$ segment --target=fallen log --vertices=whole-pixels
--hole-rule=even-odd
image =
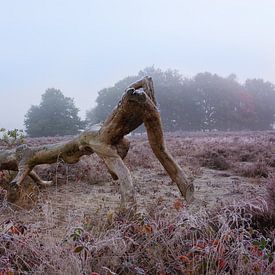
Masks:
[[[103,159],[113,179],[118,179],[120,184],[121,204],[121,208],[130,208],[135,205],[135,194],[131,176],[129,171],[123,161],[129,149],[129,141],[124,137],[143,123],[144,123],[147,132],[150,145],[155,155],[161,163],[171,178],[177,185],[181,193],[189,203],[193,197],[194,187],[192,183],[172,157],[167,150],[164,139],[161,120],[159,112],[157,108],[152,78],[146,77],[128,86],[125,92],[117,106],[101,126],[97,128],[92,127],[71,140],[54,144],[32,147],[23,144],[13,149],[0,151],[0,170],[9,170],[18,171],[16,176],[10,183],[15,190],[19,187],[27,176],[31,177],[36,184],[41,185],[51,185],[52,183],[48,181],[43,181],[33,170],[34,167],[41,164],[48,164],[55,163],[60,159],[69,164],[78,162],[83,155],[90,155],[95,153]]]

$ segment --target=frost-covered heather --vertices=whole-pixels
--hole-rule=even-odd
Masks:
[[[1,220],[0,225],[0,272],[42,274],[191,274],[275,274],[275,164],[275,132],[209,133],[166,133],[167,148],[182,166],[188,166],[195,177],[200,169],[204,167],[246,177],[253,182],[260,182],[263,188],[267,187],[267,197],[262,199],[251,199],[250,201],[226,204],[216,204],[211,210],[203,207],[196,212],[192,211],[176,198],[173,204],[168,205],[156,198],[149,201],[144,212],[131,216],[113,211],[99,212],[95,210],[92,214],[92,224],[87,223],[86,218],[76,214],[69,217],[63,217],[64,220],[78,220],[78,227],[68,223],[61,235],[56,236],[54,217],[46,200],[41,206],[43,215],[40,222],[24,224],[16,215],[12,218]],[[102,160],[95,155],[83,157],[79,163],[69,166],[60,160],[55,164],[38,166],[37,171],[45,179],[52,179],[60,188],[68,182],[78,182],[91,183],[110,182],[110,178]],[[124,162],[133,171],[143,171],[161,168],[148,144],[146,135],[136,136],[130,136],[131,148]],[[27,139],[26,143],[33,146],[58,142],[71,138],[69,137]],[[3,214],[9,206],[6,200],[7,196],[6,191],[0,188],[0,210]],[[0,177],[2,181],[9,176],[0,172]]]
[[[74,228],[68,228],[61,239],[57,240],[52,236],[50,228],[46,231],[36,226],[26,226],[11,220],[0,224],[0,239],[1,243],[0,256],[0,270],[6,272],[24,272],[50,274],[274,274],[275,270],[274,251],[274,225],[263,223],[268,221],[266,214],[266,206],[264,202],[258,201],[236,205],[231,205],[208,212],[202,211],[191,215],[184,206],[176,206],[177,214],[171,208],[171,215],[164,206],[159,203],[152,203],[147,210],[147,214],[137,214],[132,217],[122,214],[109,214],[101,218],[92,230],[87,230],[84,225]],[[51,216],[46,216],[45,220],[50,220]]]

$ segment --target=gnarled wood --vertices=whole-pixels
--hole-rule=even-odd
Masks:
[[[154,153],[164,167],[171,178],[177,185],[181,193],[188,202],[192,200],[194,189],[193,185],[169,153],[165,145],[160,115],[157,108],[152,79],[148,76],[130,85],[126,90],[121,100],[115,109],[105,121],[98,129],[92,128],[86,131],[69,141],[44,146],[30,147],[26,145],[21,145],[14,149],[0,151],[0,170],[13,170],[18,171],[17,175],[11,183],[16,189],[28,175],[38,184],[43,185],[48,185],[51,183],[42,180],[33,170],[36,165],[54,163],[60,159],[67,163],[74,163],[78,162],[81,156],[96,153],[103,159],[109,171],[114,179],[120,179],[121,207],[128,208],[135,204],[135,194],[130,173],[122,160],[127,154],[129,147],[129,142],[124,136],[131,132],[144,122],[148,135],[148,139]]]

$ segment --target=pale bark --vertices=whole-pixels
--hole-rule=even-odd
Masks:
[[[38,184],[43,185],[50,185],[50,182],[41,180],[40,177],[32,170],[36,165],[56,163],[60,158],[67,163],[74,163],[78,162],[81,156],[96,153],[104,160],[107,167],[113,178],[120,180],[121,206],[128,208],[135,204],[135,194],[130,172],[122,160],[127,154],[129,147],[129,142],[124,136],[131,132],[143,123],[147,130],[149,142],[154,153],[161,163],[171,178],[177,185],[181,193],[188,202],[192,200],[194,189],[192,182],[187,177],[183,171],[168,152],[164,140],[161,119],[157,108],[152,79],[148,76],[130,85],[126,90],[121,100],[113,111],[99,129],[93,129],[87,130],[71,140],[55,144],[33,147],[22,145],[14,149],[0,151],[0,170],[13,170],[18,171],[17,176],[10,182],[16,189],[28,175]]]

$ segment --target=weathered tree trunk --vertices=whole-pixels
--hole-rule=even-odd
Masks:
[[[181,193],[189,203],[192,200],[194,189],[192,182],[187,177],[182,170],[167,151],[164,140],[161,119],[156,104],[152,79],[150,77],[146,77],[141,80],[134,83],[127,88],[121,100],[117,106],[99,129],[91,129],[84,132],[70,141],[49,145],[33,147],[22,145],[14,149],[0,151],[0,170],[13,170],[18,171],[16,177],[12,180],[11,185],[16,189],[28,175],[39,185],[48,185],[51,183],[42,180],[33,170],[36,165],[56,163],[58,159],[62,159],[67,163],[74,163],[78,162],[81,156],[96,153],[103,159],[107,167],[113,178],[120,180],[121,206],[124,208],[129,208],[135,205],[135,194],[131,176],[129,171],[122,160],[127,154],[129,147],[129,142],[124,136],[131,132],[144,122],[147,131],[149,142],[154,153],[164,167],[171,178],[177,185]]]

